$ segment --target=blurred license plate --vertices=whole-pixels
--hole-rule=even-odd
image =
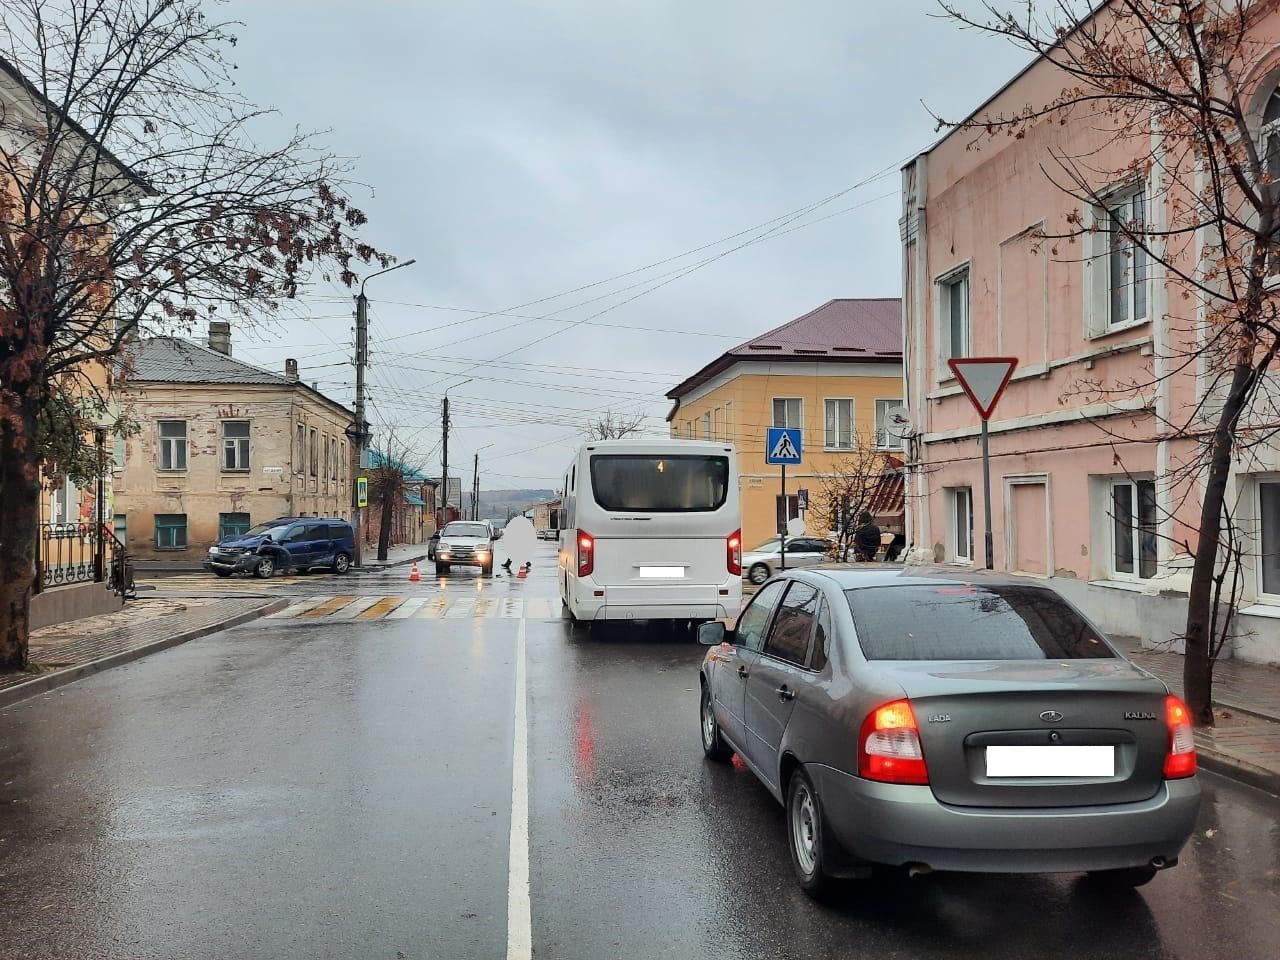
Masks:
[[[1114,747],[1109,745],[1066,745],[1020,746],[987,746],[986,751],[986,774],[990,777],[1112,777],[1115,772]]]
[[[640,566],[640,578],[658,578],[667,579],[684,577],[684,567],[680,566]]]

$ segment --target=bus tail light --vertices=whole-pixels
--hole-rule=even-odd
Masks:
[[[729,574],[735,576],[741,576],[742,570],[742,549],[741,530],[739,529],[729,536],[726,541],[727,561],[727,569]]]
[[[582,577],[592,574],[594,569],[594,560],[595,540],[589,533],[579,530],[577,536],[577,576]]]
[[[884,704],[871,712],[863,722],[859,737],[859,775],[866,779],[889,783],[912,784],[928,784],[929,778],[915,717],[909,701],[903,699]]]

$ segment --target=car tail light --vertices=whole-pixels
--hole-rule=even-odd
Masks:
[[[1176,697],[1171,695],[1166,698],[1166,719],[1169,735],[1169,747],[1165,758],[1163,771],[1165,779],[1177,779],[1190,777],[1196,773],[1197,765],[1193,731],[1188,708]]]
[[[594,558],[595,542],[593,537],[585,531],[579,531],[577,535],[577,576],[582,577],[592,574],[594,567]]]
[[[739,529],[729,536],[726,541],[727,561],[727,568],[729,575],[740,576],[742,572],[742,551],[741,530]]]
[[[927,784],[929,780],[916,720],[909,701],[903,699],[884,704],[870,713],[863,722],[859,738],[859,775],[866,779],[891,783],[914,784]]]

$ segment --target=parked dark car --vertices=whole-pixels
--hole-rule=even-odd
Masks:
[[[278,571],[296,570],[302,573],[321,567],[343,575],[349,571],[355,551],[353,530],[346,520],[331,518],[279,518],[255,526],[241,536],[223,540],[211,548],[203,567],[221,577],[228,577],[235,573],[248,573],[268,580]]]
[[[1126,660],[1080,612],[1047,586],[1009,578],[958,579],[915,572],[831,569],[789,572],[764,584],[729,632],[720,621],[700,626],[699,640],[710,647],[700,671],[702,744],[709,759],[725,760],[735,752],[786,808],[786,829],[795,875],[806,893],[821,894],[832,877],[866,877],[874,864],[910,869],[1021,873],[1087,872],[1096,883],[1137,887],[1174,864],[1196,821],[1200,797],[1190,713],[1160,680]]]

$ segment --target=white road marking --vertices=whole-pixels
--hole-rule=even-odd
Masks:
[[[500,617],[510,619],[518,619],[523,617],[524,603],[523,599],[507,598],[503,598]]]
[[[387,615],[386,619],[405,619],[410,617],[427,602],[428,598],[424,597],[411,597],[389,614]]]
[[[332,620],[353,620],[357,615],[378,603],[382,598],[378,596],[362,596],[333,613],[325,619]]]
[[[293,618],[334,598],[330,596],[317,596],[294,602],[284,609],[273,614],[269,614],[267,618]]]
[[[532,619],[549,619],[552,615],[551,601],[546,598],[535,597],[526,600],[525,607],[525,617]]]
[[[459,599],[451,603],[443,616],[448,619],[457,619],[470,617],[474,611],[475,607],[475,603],[474,599],[470,600],[464,599]]]
[[[521,618],[517,632],[515,682],[513,752],[509,856],[508,920],[506,960],[532,960],[532,944],[529,866],[527,705],[526,700],[526,620]]]

